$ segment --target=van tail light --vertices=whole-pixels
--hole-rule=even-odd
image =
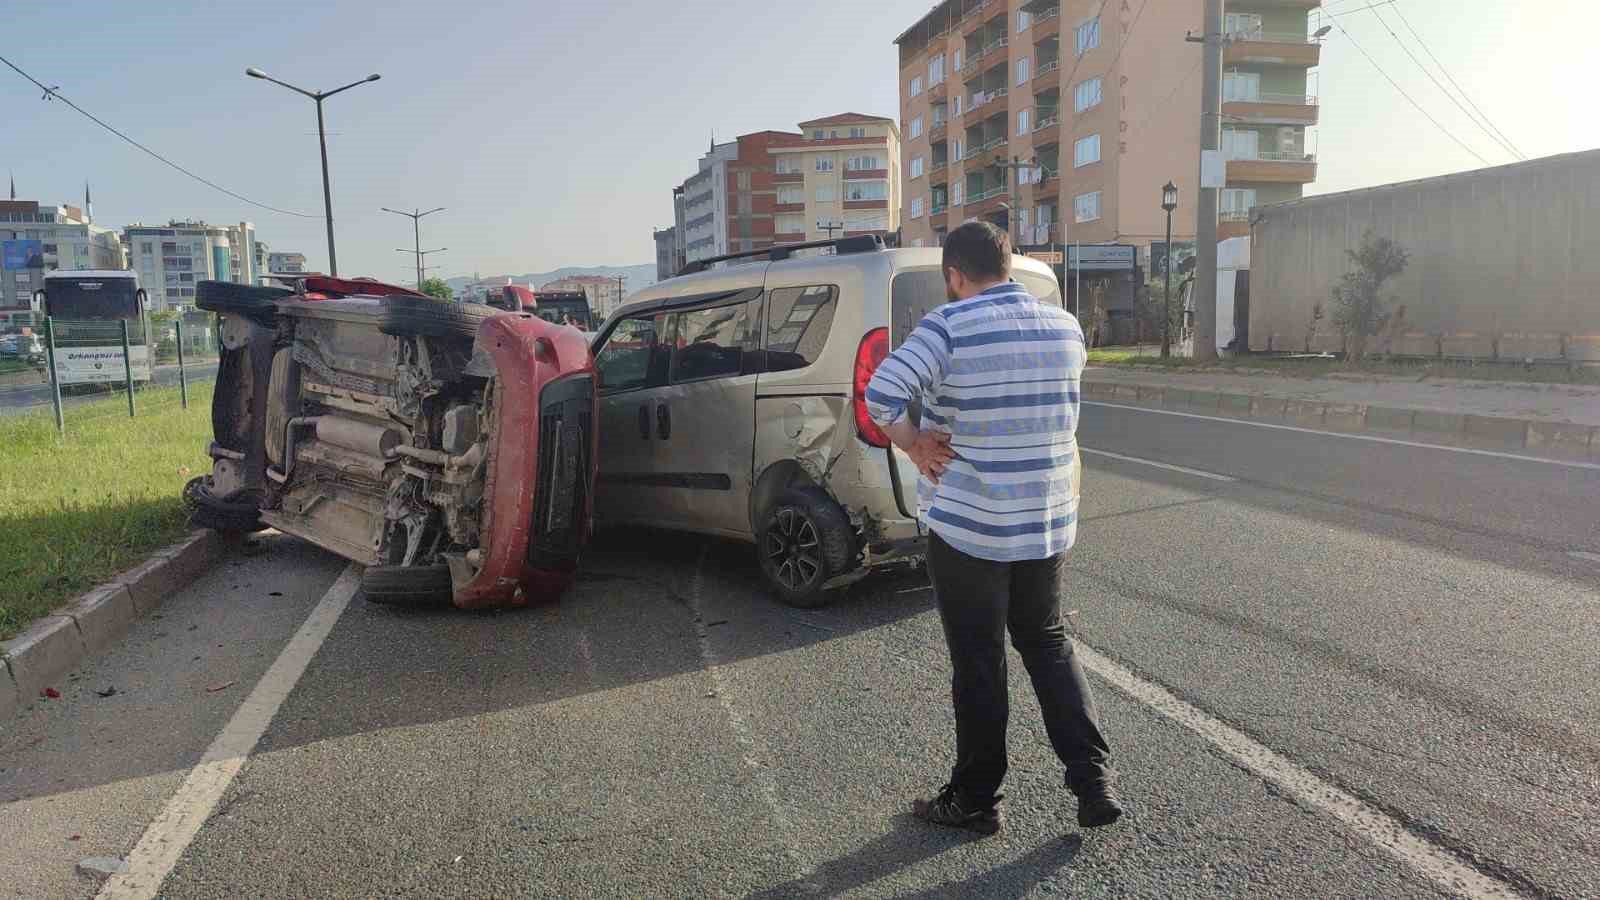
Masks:
[[[853,386],[853,406],[858,437],[871,446],[888,448],[891,442],[881,427],[871,419],[867,409],[866,394],[867,386],[877,368],[890,353],[888,328],[880,327],[870,331],[862,338],[855,358]]]

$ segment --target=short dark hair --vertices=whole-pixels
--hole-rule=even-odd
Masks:
[[[986,221],[972,221],[963,224],[948,233],[943,248],[942,267],[956,269],[970,280],[1004,280],[1010,277],[1012,251],[1009,238],[1005,231]]]

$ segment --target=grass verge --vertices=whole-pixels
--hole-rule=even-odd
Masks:
[[[144,559],[149,553],[181,538],[189,529],[179,493],[188,479],[209,469],[211,382],[198,382],[189,386],[189,408],[182,409],[176,387],[139,391],[138,417],[128,419],[122,396],[67,407],[65,437],[58,436],[51,408],[0,418],[0,640],[12,637],[32,620]]]
[[[1263,356],[1241,356],[1200,363],[1184,358],[1160,359],[1158,348],[1145,348],[1143,352],[1131,347],[1106,347],[1089,350],[1089,365],[1122,366],[1140,365],[1167,368],[1177,371],[1212,372],[1223,374],[1254,374],[1264,371],[1291,377],[1318,378],[1338,374],[1420,381],[1431,377],[1529,384],[1562,384],[1600,386],[1600,367],[1571,367],[1561,364],[1536,364],[1529,366],[1510,363],[1398,359],[1390,360],[1370,359],[1358,363],[1336,358],[1318,357],[1299,358]]]

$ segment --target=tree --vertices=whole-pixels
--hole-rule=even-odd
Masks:
[[[453,292],[444,280],[436,277],[424,278],[421,284],[421,293],[446,301],[453,300]]]
[[[1354,270],[1345,273],[1332,291],[1333,309],[1332,320],[1345,337],[1348,358],[1359,360],[1365,356],[1368,338],[1377,335],[1388,323],[1390,316],[1386,307],[1395,299],[1381,296],[1384,283],[1404,272],[1409,262],[1409,252],[1389,238],[1376,237],[1369,229],[1364,235],[1360,247],[1354,251],[1345,251]]]

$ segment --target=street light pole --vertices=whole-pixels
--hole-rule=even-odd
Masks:
[[[407,217],[413,219],[414,229],[414,242],[416,258],[418,291],[423,279],[423,252],[420,245],[420,219],[433,213],[441,211],[446,208],[440,207],[421,212],[416,208],[411,212],[382,207],[379,210]]]
[[[1178,188],[1170,181],[1163,186],[1162,207],[1166,213],[1166,242],[1163,266],[1165,278],[1164,320],[1163,325],[1161,355],[1163,359],[1170,358],[1171,343],[1170,336],[1171,312],[1171,269],[1173,260],[1172,239],[1172,216],[1177,204]]]
[[[310,91],[269,76],[257,67],[246,68],[247,76],[272,82],[309,98],[315,102],[317,111],[318,131],[325,210],[325,218],[329,258],[329,274],[337,278],[338,272],[334,236],[334,224],[331,206],[331,189],[326,148],[323,101],[332,96],[362,84],[379,80],[381,76],[375,73],[360,80],[329,91]]]

